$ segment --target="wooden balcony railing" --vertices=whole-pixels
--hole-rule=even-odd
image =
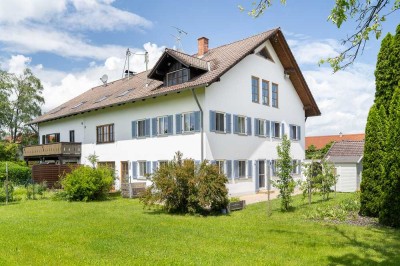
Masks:
[[[23,148],[23,156],[26,157],[35,157],[58,156],[72,156],[77,157],[81,155],[81,143],[80,143],[59,142],[61,143],[54,143],[41,145],[29,146]]]

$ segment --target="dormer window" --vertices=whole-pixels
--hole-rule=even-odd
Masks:
[[[185,68],[184,68],[177,70],[167,73],[166,78],[166,86],[172,86],[174,85],[183,83],[188,81],[189,79],[189,69]]]

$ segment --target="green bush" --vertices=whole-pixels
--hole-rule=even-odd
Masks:
[[[196,167],[194,161],[190,159],[182,160],[182,154],[177,152],[175,158],[165,166],[159,168],[153,175],[153,184],[147,188],[145,193],[141,196],[141,202],[146,206],[150,207],[155,205],[160,206],[169,212],[188,213],[201,213],[213,211],[218,211],[226,207],[228,203],[226,184],[227,180],[226,176],[219,173],[216,166],[209,164],[205,161]]]
[[[5,202],[6,200],[6,186],[4,181],[4,183],[0,181],[0,202]],[[11,182],[8,182],[8,194],[9,198],[8,199],[10,202],[14,200],[13,194],[14,190],[14,187]]]
[[[45,181],[40,184],[28,184],[26,187],[26,195],[27,199],[37,199],[38,194],[39,195],[41,199],[45,197],[45,193],[47,190],[47,185],[46,181]]]
[[[8,164],[8,175],[9,181],[13,182],[15,184],[25,184],[29,181],[30,181],[32,177],[31,174],[31,170],[28,166],[20,165],[23,163],[11,162],[7,162]],[[6,162],[0,162],[0,181],[4,181],[6,178]]]
[[[69,173],[62,179],[61,183],[64,190],[66,199],[72,201],[81,201],[102,200],[106,198],[114,182],[114,177],[112,169],[106,168],[104,167],[94,168],[87,166],[82,166],[75,169],[70,173]]]

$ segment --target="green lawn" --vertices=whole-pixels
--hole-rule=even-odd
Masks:
[[[260,264],[277,265],[400,265],[400,231],[386,228],[365,227],[308,221],[303,216],[308,210],[328,203],[318,203],[308,207],[298,195],[295,202],[296,210],[287,214],[278,211],[279,201],[273,201],[273,213],[271,217],[266,217],[266,203],[250,205],[244,210],[225,216],[210,217],[171,215],[164,213],[144,210],[138,200],[121,199],[119,198],[103,202],[75,203],[48,200],[22,201],[8,206],[0,205],[0,265],[79,265],[83,264],[100,265],[153,264],[215,264],[238,265]],[[328,205],[352,195],[347,194],[339,194],[335,200],[331,200]]]

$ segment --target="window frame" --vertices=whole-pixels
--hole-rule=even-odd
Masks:
[[[189,81],[190,79],[190,72],[189,68],[182,67],[182,68],[168,72],[165,77],[166,77],[166,81],[167,87],[170,86],[172,86],[184,83]],[[171,78],[169,77],[173,75],[175,75],[175,76]],[[186,72],[186,75],[184,75],[184,72]],[[183,78],[186,76],[186,79]],[[173,84],[172,81],[175,81]],[[178,74],[182,73],[181,74],[181,75]]]
[[[268,98],[270,98],[269,94],[270,96],[270,92],[269,83],[271,83],[267,80],[262,79],[261,85],[262,97],[261,95],[262,99],[262,104],[268,106],[270,105],[270,99]],[[263,85],[266,84],[267,84],[267,89],[265,90]],[[266,91],[266,96],[264,95],[264,91]],[[265,101],[266,98],[266,103]]]
[[[145,138],[146,136],[146,119],[140,119],[136,121],[137,125],[135,126],[137,127],[136,129],[137,133],[136,131],[137,138]],[[140,128],[142,128],[138,125],[143,124],[143,133],[142,131],[143,135],[139,134],[140,132]]]
[[[299,132],[298,132],[300,128],[301,127],[293,124],[291,124],[289,129],[290,131],[291,136],[290,137],[291,140],[298,141],[300,140],[299,136]],[[294,137],[294,132],[296,133]]]
[[[71,143],[75,143],[75,130],[69,130],[69,142]]]
[[[292,172],[290,172],[294,175],[299,175],[301,174],[301,170],[300,167],[297,167],[302,165],[300,164],[301,160],[293,159],[292,159]]]
[[[266,136],[266,120],[264,119],[257,119],[258,125],[258,133],[257,131],[258,136]],[[261,127],[263,130],[263,132],[261,132]]]
[[[252,76],[251,77],[251,86],[252,102],[255,103],[259,103],[260,97],[260,79],[258,77]],[[256,81],[256,87],[255,89],[253,81]],[[256,88],[256,92],[255,94],[255,90]],[[255,97],[256,95],[256,99]]]
[[[238,160],[238,178],[241,179],[245,179],[250,178],[247,175],[247,161],[245,160]],[[243,170],[244,175],[241,175],[241,173]],[[244,167],[244,169],[240,169],[242,168]]]
[[[182,126],[182,132],[185,133],[190,133],[195,132],[195,114],[192,110],[192,112],[188,112],[182,113]],[[185,125],[185,116],[189,116],[189,130],[186,130]],[[191,127],[193,124],[193,128]]]
[[[169,128],[168,115],[164,116],[161,116],[157,117],[157,135],[160,136],[164,136],[169,134],[168,129]],[[161,130],[162,129],[164,130]]]
[[[219,174],[225,174],[225,160],[216,160],[215,163],[218,169]]]
[[[247,118],[246,116],[238,115],[237,114],[237,118],[238,130],[239,128],[238,134],[247,134]],[[243,120],[243,127],[242,129],[240,125],[240,120]],[[243,132],[242,131],[243,128]]]
[[[226,113],[217,111],[215,111],[215,132],[220,133],[226,133]],[[222,117],[223,126],[223,130],[217,129],[219,128],[219,124],[217,123],[218,119],[217,120],[218,115],[222,115],[223,119]]]
[[[278,139],[282,138],[281,133],[282,128],[281,130],[282,125],[281,123],[276,121],[272,121],[272,123],[274,123],[273,129],[274,131],[272,136],[274,136],[272,137]],[[276,136],[276,131],[277,133],[276,127],[277,123],[279,125],[279,129],[278,130],[279,136]]]
[[[50,133],[45,135],[45,144],[60,143],[60,133]],[[53,136],[52,141],[50,141],[50,137]]]
[[[149,171],[149,169],[147,169],[147,161],[138,161],[138,179],[144,179],[148,178],[145,176],[148,175]],[[143,173],[142,175],[142,171],[143,169]],[[141,167],[144,166],[143,168]]]
[[[115,136],[114,123],[110,124],[107,124],[96,126],[96,144],[111,143],[115,142]],[[105,128],[106,130],[108,132],[105,132]],[[100,129],[100,133],[99,135],[99,131]],[[107,135],[107,139],[106,137]]]
[[[272,97],[271,95],[272,103],[272,107],[277,108],[279,108],[279,85],[276,83],[272,83],[271,89],[272,93],[271,92]],[[276,88],[276,90],[274,93],[274,88]],[[275,98],[274,96],[276,96],[276,100]]]

